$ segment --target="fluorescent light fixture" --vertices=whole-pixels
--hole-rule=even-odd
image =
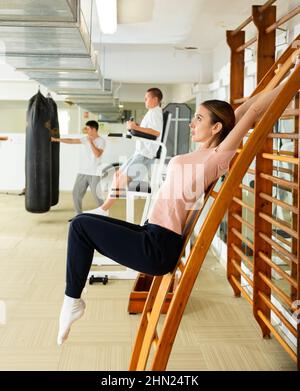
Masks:
[[[114,34],[117,30],[117,0],[96,0],[96,3],[98,15],[101,31],[105,34]]]

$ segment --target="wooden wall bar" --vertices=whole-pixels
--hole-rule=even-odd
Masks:
[[[295,119],[293,133],[278,133],[270,128],[270,135],[256,156],[255,169],[248,169],[248,175],[255,174],[254,189],[247,183],[242,183],[228,210],[227,259],[227,278],[233,289],[235,296],[243,295],[253,307],[253,313],[261,328],[263,337],[269,337],[271,333],[276,337],[283,347],[297,363],[299,370],[299,323],[295,329],[289,318],[270,300],[273,295],[291,315],[296,308],[293,304],[295,300],[300,300],[299,237],[300,228],[299,215],[299,179],[300,175],[299,160],[300,99],[297,94],[294,107],[288,107],[281,119]],[[252,6],[252,15],[235,30],[227,32],[227,41],[231,51],[231,75],[230,100],[234,109],[248,99],[242,95],[244,80],[244,73],[241,69],[241,60],[246,48],[257,42],[257,83],[261,82],[257,92],[261,91],[269,82],[278,66],[275,62],[276,40],[276,27],[283,19],[276,20],[276,7],[270,6],[276,1],[268,1],[264,7]],[[274,325],[274,321],[271,317],[271,310],[279,320],[297,339],[297,353],[293,349]],[[257,29],[257,36],[245,42],[242,29],[253,22]],[[292,194],[292,203],[286,202],[278,198],[278,192]],[[295,49],[292,43],[278,64],[283,64]],[[283,210],[286,216],[291,215],[290,225],[276,214],[278,210]],[[294,144],[294,150],[282,148],[279,150],[282,141]],[[253,280],[245,272],[244,267],[253,273]],[[247,219],[247,214],[254,215],[254,222]],[[254,205],[249,201],[254,197]],[[285,287],[289,287],[289,294]],[[293,15],[298,13],[297,9]],[[253,251],[253,261],[251,256]]]

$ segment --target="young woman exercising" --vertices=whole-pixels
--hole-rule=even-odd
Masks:
[[[81,298],[81,294],[86,282],[93,258],[94,250],[129,268],[152,275],[163,275],[173,270],[178,260],[182,245],[182,232],[188,213],[203,194],[210,184],[227,171],[231,160],[245,135],[261,117],[270,104],[283,88],[282,84],[272,91],[258,94],[247,101],[234,112],[232,108],[227,102],[215,100],[203,102],[198,108],[190,125],[193,141],[199,143],[199,148],[193,152],[172,158],[169,164],[166,179],[161,187],[147,222],[142,226],[129,223],[108,217],[84,213],[74,218],[70,226],[68,239],[66,285],[65,296],[60,315],[57,343],[61,345],[67,338],[72,324],[84,314],[85,304]]]

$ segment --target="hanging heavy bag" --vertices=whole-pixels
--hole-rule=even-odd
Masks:
[[[52,188],[51,197],[51,207],[57,204],[59,200],[59,171],[60,159],[59,161],[60,153],[60,143],[51,142],[51,164],[52,168],[51,173],[51,190]],[[49,108],[50,112],[51,120],[51,131],[50,133],[51,137],[60,138],[59,129],[59,124],[58,117],[57,106],[54,100],[50,97],[48,97]]]
[[[26,142],[25,165],[26,183],[25,206],[26,210],[33,213],[40,213],[47,212],[51,206],[51,144],[50,140],[51,120],[48,100],[39,92],[30,99],[27,114]]]

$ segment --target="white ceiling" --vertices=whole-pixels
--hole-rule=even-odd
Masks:
[[[118,0],[118,31],[113,35],[100,35],[98,31],[93,37],[94,44],[99,50],[101,67],[104,77],[111,78],[116,82],[127,83],[172,84],[200,82],[211,82],[213,63],[213,51],[220,42],[224,42],[224,48],[227,47],[225,40],[226,30],[235,28],[251,14],[251,7],[254,3],[258,5],[264,4],[267,0]],[[277,0],[278,16],[300,5],[300,0]],[[0,79],[13,79],[15,74],[8,67],[0,65]],[[198,49],[192,51],[183,50],[187,46],[193,46]],[[250,27],[247,31],[249,38],[253,34]],[[230,57],[228,51],[224,50],[224,56]],[[21,78],[20,74],[14,77]]]
[[[251,14],[251,7],[253,3],[260,5],[265,3],[265,0],[150,0],[118,0],[118,8],[119,16],[117,32],[113,35],[106,35],[102,36],[102,43],[121,44],[161,44],[197,46],[202,51],[211,51],[225,36],[226,29],[232,29],[236,27]],[[284,1],[288,3],[289,0]]]
[[[118,0],[118,29],[114,35],[103,35],[95,41],[102,46],[102,68],[104,76],[120,82],[135,83],[187,83],[200,81],[207,72],[206,67],[211,67],[212,53],[218,44],[223,41],[225,46],[226,30],[234,29],[251,15],[252,4],[263,5],[267,0]],[[300,0],[277,0],[279,13],[294,8],[294,4],[299,5]],[[255,30],[254,26],[247,29],[247,37],[252,35]],[[193,52],[183,49],[188,46],[197,47]]]

